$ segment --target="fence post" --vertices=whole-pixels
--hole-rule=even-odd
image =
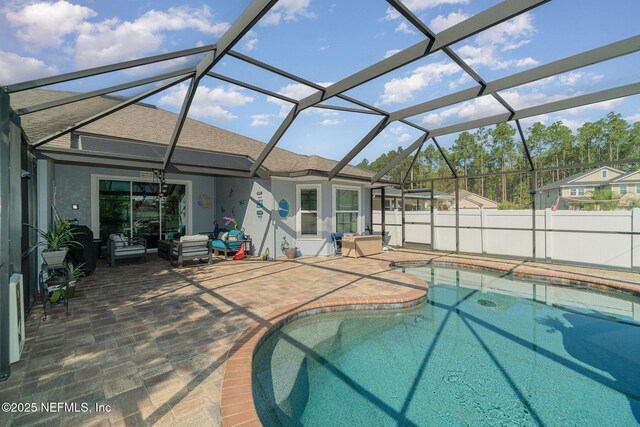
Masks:
[[[437,225],[438,223],[437,219],[438,215],[438,209],[436,208],[432,208],[432,219],[431,217],[432,227],[431,226],[432,234],[431,238],[432,244],[432,249],[436,250],[438,245],[437,246],[438,241],[437,237],[438,233]]]
[[[640,270],[640,235],[632,234],[640,232],[640,208],[633,208],[631,212],[631,266],[632,270]]]
[[[485,210],[481,208],[480,211],[480,221],[481,243],[481,253],[486,255],[487,251],[486,245],[487,241],[487,229],[486,231],[487,217],[486,219],[487,214],[486,210]]]
[[[552,230],[552,212],[550,208],[545,208],[545,233],[544,231],[545,238],[545,259],[548,261],[553,259],[553,232],[548,230]]]

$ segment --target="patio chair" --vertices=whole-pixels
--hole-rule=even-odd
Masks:
[[[344,233],[332,233],[331,236],[331,241],[333,253],[335,255],[341,255],[342,253],[342,240]]]
[[[220,237],[212,241],[212,246],[215,253],[217,255],[221,252],[223,252],[226,260],[229,253],[234,253],[240,250],[240,249],[244,243],[244,236],[240,230],[231,230],[227,232],[223,232],[219,230],[218,234]]]
[[[171,240],[169,253],[170,263],[182,267],[184,261],[198,259],[202,261],[206,259],[208,264],[212,264],[212,250],[211,241],[207,235],[191,235],[187,236],[183,236],[178,240]]]
[[[146,263],[147,257],[147,253],[146,240],[143,238],[127,238],[122,234],[111,234],[107,242],[107,261],[111,267],[115,266],[117,260],[133,258],[142,258]]]

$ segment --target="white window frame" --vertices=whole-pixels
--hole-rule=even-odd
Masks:
[[[620,196],[628,193],[629,191],[628,185],[626,184],[620,184],[619,189]],[[623,189],[624,186],[624,191]]]
[[[577,196],[578,194],[578,187],[571,187],[570,190],[570,195],[573,196]]]
[[[608,176],[608,172],[606,169],[601,171],[602,173],[602,178],[607,178]]]
[[[357,186],[337,185],[333,185],[332,192],[332,206],[333,232],[337,232],[337,213],[336,192],[338,189],[345,190],[350,190],[357,191],[358,205],[357,215],[358,213],[357,226],[357,233],[362,233],[362,216],[363,208],[361,187]],[[357,211],[339,211],[342,212],[355,212]]]
[[[321,184],[296,184],[296,230],[297,240],[320,240],[322,235],[322,188]],[[315,211],[302,211],[301,202],[301,189],[315,189],[317,192],[317,210]],[[317,231],[316,235],[302,235],[302,229],[301,222],[302,213],[312,213],[316,212],[317,216]]]
[[[581,187],[577,187],[578,196],[584,196],[585,194],[585,187],[583,186],[579,186]]]

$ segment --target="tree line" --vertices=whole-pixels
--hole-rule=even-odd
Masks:
[[[461,132],[449,148],[441,147],[444,153],[458,175],[460,188],[470,191],[499,202],[506,208],[519,208],[527,206],[530,202],[531,174],[500,175],[470,178],[465,176],[517,170],[529,170],[530,166],[520,137],[514,127],[507,123],[502,123],[492,128],[479,128],[473,132]],[[574,132],[560,121],[547,126],[537,121],[525,131],[525,138],[535,169],[570,165],[578,165],[640,158],[640,122],[629,123],[618,113],[611,112],[599,120],[585,123]],[[413,167],[409,169],[414,156],[410,155],[387,173],[396,181],[402,181],[408,172],[408,181],[417,181],[452,176],[451,170],[434,144],[430,142],[425,144],[418,156]],[[536,175],[536,188],[591,168],[585,165],[566,169],[539,171]],[[376,172],[383,168],[404,150],[400,147],[379,156],[375,161],[363,160],[356,166]],[[455,191],[455,180],[435,181],[435,189],[451,193]],[[614,166],[625,171],[639,168],[638,163]],[[410,184],[411,189],[430,185],[426,182]]]

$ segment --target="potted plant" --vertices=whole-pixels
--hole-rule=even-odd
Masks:
[[[76,265],[68,261],[65,268],[65,272],[67,280],[66,295],[67,298],[73,298],[75,294],[75,288],[77,283],[79,279],[85,275],[83,268],[86,263],[83,263]]]
[[[35,228],[44,240],[42,243],[45,247],[42,256],[46,264],[51,268],[59,268],[64,266],[64,260],[68,250],[68,246],[73,243],[73,233],[69,222],[62,217],[58,216],[56,221],[46,231]]]
[[[49,298],[52,303],[58,302],[60,298],[66,295],[66,289],[68,285],[68,281],[65,270],[60,269],[56,269],[58,270],[53,270],[52,274],[46,279],[47,289],[49,293]]]

